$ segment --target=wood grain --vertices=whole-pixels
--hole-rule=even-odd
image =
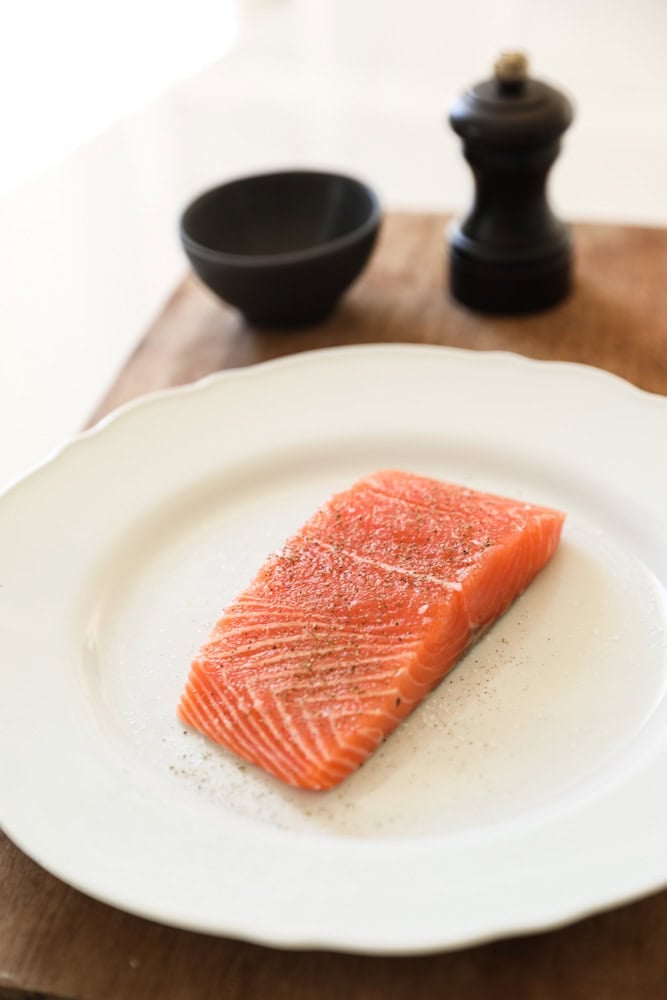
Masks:
[[[361,957],[324,952],[289,952],[179,931],[128,915],[86,897],[43,871],[0,834],[0,987],[85,1000],[204,1000],[223,997],[227,1000],[316,1000],[454,997],[469,1000],[662,1000],[667,994],[667,891],[548,933],[510,939],[447,954],[406,958]],[[237,314],[218,303],[191,275],[184,280],[133,353],[91,418],[92,424],[118,405],[148,391],[190,381],[220,368],[240,366],[298,351],[357,342],[422,342],[471,348],[511,350],[534,357],[575,361],[604,367],[651,391],[667,393],[667,230],[583,225],[575,228],[578,262],[576,291],[567,302],[544,314],[520,318],[481,317],[457,307],[445,295],[443,251],[444,216],[390,215],[370,267],[330,319],[317,327],[283,333],[247,327]]]
[[[584,225],[574,226],[577,254],[577,281],[573,296],[555,308],[529,317],[487,317],[464,310],[446,295],[444,236],[447,218],[436,215],[393,214],[386,219],[371,265],[327,321],[317,326],[291,331],[262,330],[245,324],[239,314],[221,304],[191,275],[185,279],[141,342],[92,416],[91,423],[140,393],[187,382],[224,367],[237,367],[300,351],[356,343],[419,342],[485,350],[509,350],[537,358],[576,361],[608,369],[649,391],[667,393],[667,229]]]

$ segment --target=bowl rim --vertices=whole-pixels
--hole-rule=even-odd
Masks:
[[[185,249],[216,263],[249,267],[279,267],[327,256],[361,240],[378,229],[383,217],[382,204],[376,191],[365,181],[353,175],[332,171],[304,168],[292,168],[237,176],[205,190],[191,201],[182,212],[179,221],[179,235]],[[187,217],[208,200],[214,198],[223,190],[238,184],[295,175],[305,175],[334,180],[341,180],[361,188],[369,198],[370,212],[364,222],[341,236],[297,250],[267,254],[244,254],[212,249],[190,236],[186,229]]]

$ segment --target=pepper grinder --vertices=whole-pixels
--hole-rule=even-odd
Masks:
[[[571,238],[565,225],[553,215],[546,197],[547,175],[559,153],[561,136],[573,120],[573,107],[563,94],[545,83],[529,78],[527,57],[522,53],[506,52],[496,61],[493,77],[472,87],[455,102],[449,116],[450,125],[463,140],[463,154],[473,170],[476,194],[469,214],[450,236],[450,289],[453,296],[468,307],[485,312],[508,313],[532,312],[551,306],[566,296],[571,287],[573,255]]]

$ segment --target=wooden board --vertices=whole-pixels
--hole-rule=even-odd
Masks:
[[[186,278],[142,341],[92,417],[92,423],[114,407],[146,391],[190,381],[220,368],[241,366],[299,351],[353,343],[420,342],[486,350],[510,350],[541,359],[559,359],[597,365],[620,375],[649,391],[667,393],[667,229],[586,225],[576,226],[577,280],[574,295],[554,309],[526,317],[490,317],[472,313],[452,302],[446,294],[444,243],[446,217],[434,215],[393,214],[385,222],[379,244],[367,271],[324,324],[295,331],[263,330],[247,326],[237,312],[225,307],[192,276]]]
[[[88,898],[51,877],[0,835],[0,988],[91,1000],[181,1000],[217,998],[228,1000],[376,1000],[448,996],[470,1000],[627,1000],[661,1000],[667,993],[667,891],[548,933],[505,940],[448,954],[407,958],[349,956],[323,952],[287,952],[170,929],[126,914]],[[187,382],[222,367],[239,366],[302,350],[356,342],[414,341],[480,349],[513,350],[533,357],[577,361],[604,367],[651,391],[667,393],[667,230],[584,225],[576,227],[578,276],[576,292],[567,302],[544,314],[520,318],[479,317],[449,302],[444,291],[443,233],[446,220],[441,216],[393,215],[388,218],[370,268],[327,322],[318,327],[283,333],[250,328],[188,276],[136,349],[91,418],[92,423],[119,404],[148,391]]]

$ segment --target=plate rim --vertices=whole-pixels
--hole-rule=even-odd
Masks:
[[[390,343],[355,344],[304,350],[251,364],[213,371],[189,382],[152,390],[120,404],[104,415],[93,425],[71,435],[48,451],[44,456],[0,489],[0,502],[10,492],[26,483],[33,475],[50,466],[62,455],[97,436],[132,413],[162,402],[199,393],[230,379],[253,378],[274,370],[328,356],[376,354],[381,355],[417,353],[437,355],[447,355],[460,360],[474,358],[489,362],[494,361],[531,367],[536,371],[547,368],[551,371],[598,379],[599,383],[634,395],[650,405],[667,406],[667,397],[641,388],[622,376],[591,364],[569,360],[537,358],[514,351],[498,349],[482,350],[441,345],[396,342]]]

